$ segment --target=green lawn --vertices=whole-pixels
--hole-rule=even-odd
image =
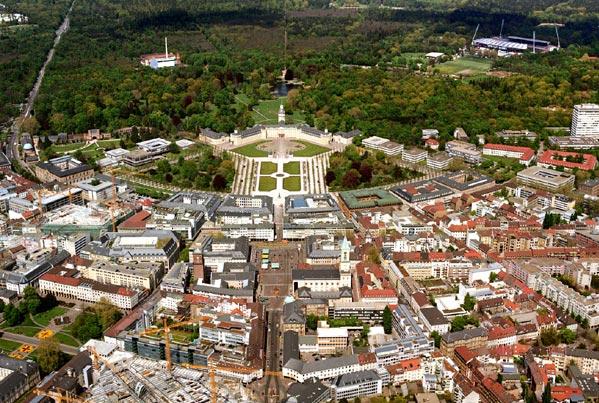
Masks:
[[[250,157],[258,158],[259,157],[268,157],[268,152],[260,150],[255,147],[266,142],[265,140],[260,142],[245,145],[232,150],[232,151],[245,156]]]
[[[67,309],[59,306],[57,306],[45,312],[39,313],[33,316],[33,320],[37,323],[44,326],[48,326],[53,318],[63,315],[67,312]]]
[[[17,334],[21,334],[26,336],[33,337],[40,331],[43,330],[39,327],[36,327],[19,325],[14,327],[4,329],[8,332]]]
[[[0,339],[0,351],[1,349],[3,353],[8,353],[13,351],[19,348],[22,344],[20,343],[8,340]]]
[[[260,174],[263,175],[269,175],[274,173],[277,172],[278,167],[277,164],[270,162],[261,162],[260,169]]]
[[[98,140],[97,143],[100,147],[104,148],[111,147],[119,147],[120,145],[120,139],[111,139],[109,140]]]
[[[78,347],[82,344],[74,337],[68,334],[62,332],[58,332],[54,336],[59,343],[71,346]]]
[[[291,176],[283,179],[283,186],[285,190],[292,191],[300,191],[301,189],[301,180],[300,176]]]
[[[490,60],[471,57],[463,57],[458,59],[446,62],[435,66],[442,74],[457,74],[465,76],[471,76],[485,73],[490,70],[492,62]]]
[[[276,189],[276,179],[268,176],[260,176],[259,179],[259,191],[271,191],[275,189]]]
[[[300,162],[298,161],[293,161],[284,164],[284,172],[288,173],[292,175],[299,175],[300,173]]]
[[[72,143],[66,144],[52,145],[51,148],[54,151],[58,153],[64,153],[78,149],[85,146],[85,142],[81,142],[79,143]]]
[[[256,124],[278,124],[278,113],[280,105],[285,103],[287,97],[280,97],[273,100],[262,100],[252,109],[252,116]],[[304,115],[298,111],[294,111],[291,115],[286,115],[286,123],[304,123]]]
[[[295,141],[302,144],[305,146],[304,149],[295,152],[292,154],[296,157],[309,157],[313,156],[330,151],[330,149],[325,147],[308,142],[302,141]]]

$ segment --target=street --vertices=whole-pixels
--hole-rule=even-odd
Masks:
[[[37,346],[41,343],[40,339],[19,334],[15,334],[7,332],[4,332],[1,338],[7,340],[18,342],[20,343],[33,345]],[[61,351],[71,355],[75,355],[79,353],[79,348],[63,344],[59,344]]]
[[[53,46],[50,50],[44,63],[39,72],[35,83],[26,101],[25,106],[22,111],[21,117],[29,117],[33,109],[33,106],[39,92],[45,73],[47,67],[52,60],[55,52],[55,50],[61,39],[63,34],[68,30],[70,23],[70,15],[76,0],[73,0],[64,20],[56,32],[56,35]],[[17,161],[21,167],[29,169],[26,163],[22,160],[18,150],[19,140],[19,133],[20,129],[18,119],[13,122],[9,143],[6,148],[6,155],[10,161],[17,160]]]

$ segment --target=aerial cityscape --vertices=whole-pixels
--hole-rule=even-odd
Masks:
[[[83,0],[0,0],[0,403],[221,403],[362,403],[578,403],[599,401],[599,1],[593,0]]]

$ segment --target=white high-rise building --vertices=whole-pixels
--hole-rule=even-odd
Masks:
[[[571,136],[582,136],[599,135],[599,105],[595,104],[581,104],[576,106],[575,104],[572,117]]]

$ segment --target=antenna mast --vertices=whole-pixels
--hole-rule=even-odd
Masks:
[[[503,33],[504,23],[504,19],[502,19],[500,34],[500,38],[503,38]]]
[[[536,54],[536,31],[533,31],[533,54]]]
[[[165,37],[165,58],[168,58],[168,46],[167,37]]]

